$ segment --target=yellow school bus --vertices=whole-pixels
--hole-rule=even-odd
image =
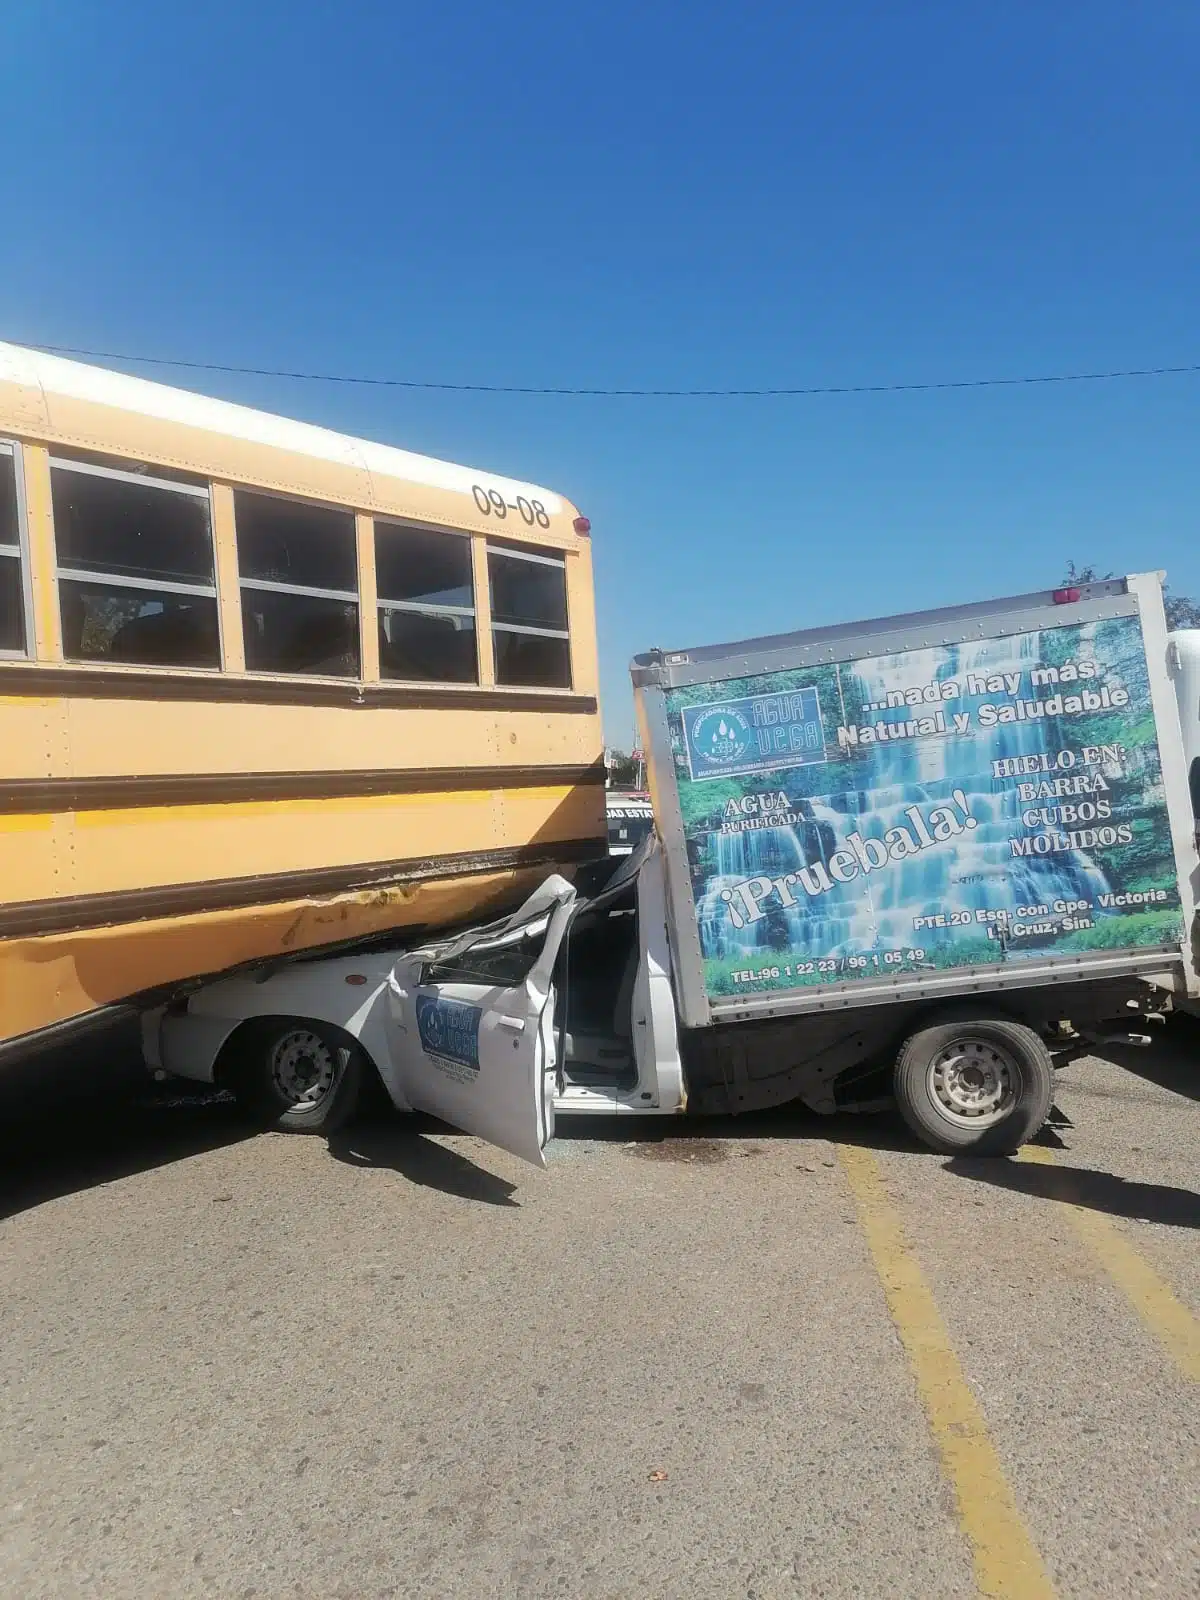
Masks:
[[[0,344],[0,1044],[56,1035],[118,1003],[251,960],[401,929],[447,925],[518,898],[549,872],[604,853],[605,813],[589,524],[567,500],[547,490],[13,345]]]

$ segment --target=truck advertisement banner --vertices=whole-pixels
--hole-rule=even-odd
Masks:
[[[709,997],[1134,947],[1178,945],[1184,933],[1140,621],[1127,617],[669,690],[666,703]]]

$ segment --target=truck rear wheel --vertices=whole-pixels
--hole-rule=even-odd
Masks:
[[[1052,1060],[1040,1037],[1029,1027],[1006,1019],[962,1014],[921,1029],[903,1044],[894,1067],[896,1101],[909,1128],[929,1147],[943,1154],[1011,1155],[1041,1129],[1052,1107],[1054,1081]]]
[[[234,1039],[228,1085],[241,1106],[257,1120],[282,1131],[331,1133],[353,1118],[362,1091],[363,1057],[354,1040],[327,1026],[301,1018],[277,1018],[253,1026]]]

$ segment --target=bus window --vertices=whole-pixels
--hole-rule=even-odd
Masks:
[[[572,683],[567,610],[565,559],[529,547],[488,541],[488,561],[497,684],[569,689]]]
[[[12,445],[0,440],[0,656],[27,654],[27,640],[24,583],[22,565],[22,532],[18,495],[16,455]]]
[[[107,660],[153,665],[219,668],[221,661],[208,488],[202,484],[163,479],[62,457],[50,458],[55,543],[64,655],[72,660]]]
[[[468,683],[478,682],[475,609],[470,537],[376,520],[374,536],[377,584],[380,669],[383,678]]]
[[[358,588],[354,515],[350,512],[237,489],[234,496],[246,666],[249,671],[354,677],[359,674]]]

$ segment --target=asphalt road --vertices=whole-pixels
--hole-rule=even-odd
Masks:
[[[119,1038],[8,1079],[0,1096],[6,1142],[0,1188],[0,1593],[23,1597],[679,1597],[1193,1596],[1200,1591],[1200,1200],[1200,1033],[1181,1029],[1128,1064],[1091,1058],[1062,1075],[1058,1123],[1029,1161],[953,1162],[918,1151],[894,1118],[781,1117],[714,1124],[595,1127],[555,1142],[550,1172],[541,1175],[476,1141],[393,1119],[370,1122],[334,1141],[251,1134],[225,1102],[147,1089]]]

